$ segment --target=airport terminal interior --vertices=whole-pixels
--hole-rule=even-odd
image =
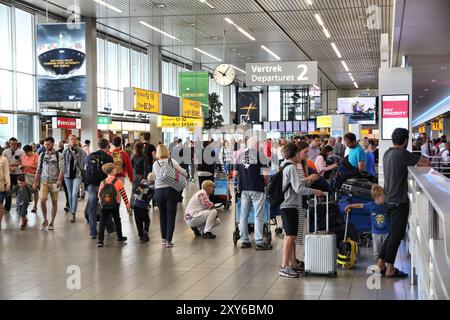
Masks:
[[[450,0],[4,0],[0,0],[0,225],[0,300],[450,300],[450,126]]]

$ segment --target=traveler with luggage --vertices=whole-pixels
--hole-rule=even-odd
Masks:
[[[321,197],[324,194],[320,191],[304,187],[301,182],[297,170],[297,166],[301,160],[300,152],[306,153],[307,148],[300,150],[295,143],[289,143],[283,147],[283,155],[285,160],[281,166],[281,189],[284,199],[280,205],[282,219],[285,232],[282,263],[279,270],[279,275],[283,277],[292,278],[298,278],[304,271],[304,263],[296,259],[295,252],[296,252],[295,243],[298,233],[300,224],[304,225],[304,215],[300,215],[303,203],[303,196],[314,194]]]
[[[375,176],[375,157],[370,147],[370,144],[368,140],[363,139],[359,143],[366,155],[365,170],[367,172],[372,176]]]
[[[202,185],[202,189],[195,193],[190,200],[186,209],[184,218],[185,223],[190,226],[196,236],[200,236],[206,239],[214,239],[217,237],[210,231],[221,223],[216,209],[214,203],[209,200],[209,198],[214,192],[214,182],[210,180],[205,180]]]
[[[82,148],[78,144],[78,137],[72,134],[69,138],[69,146],[64,150],[62,154],[64,161],[64,180],[68,189],[69,203],[70,212],[72,216],[71,221],[73,223],[75,222],[77,209],[78,205],[78,196],[84,173],[85,159],[86,155]]]
[[[131,203],[131,207],[133,208],[134,198],[134,193],[143,179],[146,177],[145,174],[148,159],[144,153],[144,146],[141,142],[137,142],[134,146],[133,156],[132,156],[131,160],[133,168],[133,172],[132,191],[130,199]]]
[[[126,151],[122,150],[122,137],[116,136],[113,140],[113,149],[108,153],[113,157],[113,162],[116,168],[116,177],[122,181],[122,183],[125,183],[125,178],[128,174],[129,181],[132,182],[134,178],[133,168],[132,166],[131,159],[129,155]]]
[[[272,246],[266,243],[263,238],[264,218],[265,186],[268,181],[268,176],[264,174],[263,169],[268,165],[269,161],[265,156],[261,148],[259,148],[257,138],[251,136],[247,142],[247,148],[241,152],[236,160],[236,164],[234,170],[234,177],[238,179],[238,189],[241,195],[240,230],[240,237],[242,242],[241,247],[243,249],[252,247],[249,237],[248,230],[248,216],[250,211],[252,205],[255,213],[255,234],[256,250],[271,250]]]
[[[333,149],[330,145],[326,145],[322,150],[318,156],[316,157],[315,164],[317,171],[320,176],[325,176],[325,173],[334,169],[337,168],[338,164],[336,163],[330,164],[332,165],[327,165],[327,161],[329,158],[333,153]]]
[[[20,168],[25,176],[26,185],[32,188],[34,182],[37,169],[38,165],[38,160],[39,156],[33,152],[33,148],[29,145],[25,145],[23,148],[24,153],[22,156],[21,163],[22,163]],[[36,214],[37,210],[38,201],[39,199],[38,190],[33,190],[34,204],[33,209],[30,211]]]
[[[345,212],[351,213],[351,209],[363,209],[370,213],[370,217],[372,229],[373,250],[373,254],[375,261],[377,261],[383,244],[387,237],[389,232],[389,224],[388,217],[386,211],[385,198],[384,193],[384,189],[380,186],[374,185],[371,190],[372,197],[373,201],[365,203],[356,203],[350,204],[345,207]]]
[[[11,184],[11,188],[17,185],[17,177],[23,173],[20,168],[21,164],[21,159],[24,153],[24,151],[18,147],[19,143],[17,139],[12,136],[9,141],[10,148],[4,150],[3,155],[9,162],[9,168]],[[6,194],[5,203],[4,209],[7,214],[11,210],[12,198],[10,194]]]
[[[405,278],[409,275],[397,269],[394,264],[398,249],[402,240],[405,235],[409,212],[408,183],[408,166],[431,166],[430,161],[406,150],[408,145],[409,137],[409,131],[402,128],[398,128],[393,131],[392,136],[393,147],[386,151],[383,158],[385,200],[390,224],[390,231],[388,237],[384,242],[378,260],[378,265],[381,273],[390,278]]]
[[[364,171],[366,167],[366,155],[364,151],[358,143],[355,134],[351,133],[347,133],[344,137],[345,142],[347,146],[349,149],[348,156],[348,160],[351,165],[356,168],[360,171]]]
[[[175,227],[177,209],[177,205],[180,199],[182,190],[186,185],[186,181],[187,174],[183,168],[178,163],[175,159],[171,159],[168,147],[160,143],[157,148],[156,157],[156,161],[153,165],[153,172],[155,175],[155,191],[154,198],[160,213],[160,226],[162,241],[162,245],[167,248],[172,248],[173,246],[172,240]]]
[[[98,142],[98,150],[90,154],[86,159],[86,182],[88,185],[87,189],[89,194],[87,208],[90,236],[92,239],[96,239],[98,234],[97,229],[97,220],[98,204],[99,200],[98,196],[98,192],[101,181],[105,180],[107,176],[102,169],[103,165],[109,163],[113,163],[113,158],[108,154],[109,146],[109,141],[105,139],[100,139]],[[109,231],[113,231],[112,220],[107,221],[109,225],[108,227]]]
[[[114,222],[118,242],[124,242],[128,239],[122,233],[122,228],[120,216],[120,203],[122,198],[128,211],[131,212],[130,205],[124,186],[121,180],[117,178],[116,167],[114,163],[107,163],[102,166],[102,170],[108,177],[100,183],[98,196],[101,206],[101,217],[98,235],[97,247],[104,247],[104,232],[109,219],[111,216]]]
[[[311,138],[311,142],[309,147],[308,158],[309,159],[313,161],[314,163],[317,157],[320,153],[320,147],[322,143],[322,142],[319,136],[317,135],[312,135]]]
[[[156,147],[150,142],[151,138],[151,133],[149,132],[145,132],[143,136],[144,154],[146,156],[147,160],[147,165],[145,169],[145,176],[149,176],[148,175],[152,170],[153,162],[155,161],[156,157]]]
[[[134,201],[134,214],[136,226],[138,233],[139,239],[141,243],[148,242],[149,240],[149,231],[150,225],[149,208],[150,202],[153,198],[154,194],[154,185],[155,177],[153,173],[149,173],[146,179],[142,179],[138,186],[136,188],[133,195]]]

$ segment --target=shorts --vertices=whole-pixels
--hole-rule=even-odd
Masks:
[[[298,209],[294,208],[287,208],[285,209],[281,209],[281,214],[283,225],[283,227],[285,231],[286,236],[297,236],[298,232],[299,218],[299,214]]]
[[[56,191],[54,191],[54,185],[56,185],[56,183],[52,183],[45,182],[41,183],[40,195],[40,199],[45,200],[47,200],[48,194],[50,193],[51,198],[53,202],[56,202],[58,198],[59,190],[59,189]]]
[[[4,201],[7,196],[7,192],[0,192],[0,205],[2,205]]]
[[[26,204],[17,204],[17,211],[20,217],[24,217],[26,216],[28,212],[28,208],[29,204],[28,203]]]
[[[35,174],[25,174],[25,181],[26,185],[27,185],[32,188],[32,187],[34,183],[35,178]],[[38,187],[39,189],[39,186]]]

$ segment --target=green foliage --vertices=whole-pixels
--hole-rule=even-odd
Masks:
[[[205,117],[204,126],[203,130],[208,130],[213,128],[215,129],[219,128],[223,126],[223,122],[224,120],[222,116],[222,104],[219,100],[219,96],[216,92],[209,94],[209,115],[206,119]]]

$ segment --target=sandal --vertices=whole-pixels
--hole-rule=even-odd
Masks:
[[[48,222],[43,222],[41,228],[41,230],[46,230],[44,229],[48,226]]]
[[[32,213],[36,213],[37,212],[37,208],[35,208],[31,210]]]
[[[393,274],[388,276],[389,275],[385,275],[386,278],[408,278],[408,274],[405,273],[401,271],[396,268]]]
[[[54,230],[54,226],[55,225],[51,224],[48,226],[48,230],[51,230],[49,231]]]

